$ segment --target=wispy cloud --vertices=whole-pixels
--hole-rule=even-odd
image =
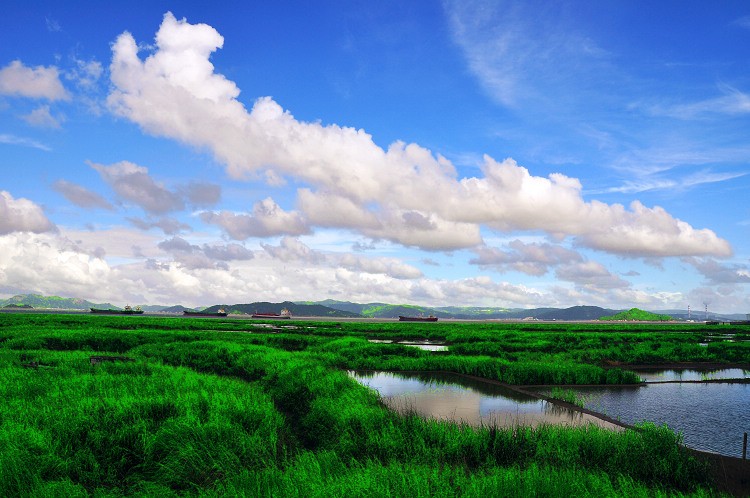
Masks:
[[[515,1],[449,0],[444,2],[452,37],[463,52],[470,70],[493,99],[500,104],[512,107],[532,101],[542,101],[547,105],[559,98],[569,98],[574,92],[558,91],[551,99],[547,92],[548,88],[583,88],[599,78],[596,71],[611,55],[584,33],[578,32],[565,22],[565,7],[559,4],[535,4]]]
[[[738,89],[728,85],[720,84],[719,89],[723,95],[695,102],[672,105],[652,105],[645,108],[650,115],[671,117],[686,120],[701,118],[713,115],[741,115],[750,113],[750,95]]]
[[[24,137],[19,137],[14,135],[8,134],[0,134],[0,143],[12,145],[17,145],[34,148],[48,152],[52,150],[49,146],[32,139]]]
[[[734,20],[731,24],[737,26],[747,29],[750,29],[750,16],[744,16]]]
[[[734,172],[718,173],[704,170],[679,178],[644,178],[637,180],[627,180],[622,185],[605,189],[599,192],[616,193],[637,193],[649,191],[664,190],[686,190],[701,185],[726,181],[746,176],[750,173],[746,172]]]
[[[60,24],[56,19],[49,17],[45,17],[45,23],[48,31],[53,33],[56,32],[61,32],[62,28]]]

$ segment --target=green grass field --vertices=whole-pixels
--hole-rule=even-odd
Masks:
[[[471,374],[515,384],[628,383],[639,379],[625,368],[605,368],[606,364],[685,361],[735,362],[749,357],[746,342],[697,344],[717,329],[683,326],[624,327],[619,325],[433,324],[302,322],[284,323],[297,328],[266,329],[246,320],[23,314],[0,314],[0,496],[371,496],[716,496],[706,465],[677,445],[681,438],[665,427],[647,426],[618,433],[596,428],[478,428],[394,414],[386,409],[376,393],[351,380],[344,369],[443,370]],[[429,352],[397,344],[372,344],[367,338],[446,341],[448,352]],[[121,358],[94,364],[89,359],[95,355]]]

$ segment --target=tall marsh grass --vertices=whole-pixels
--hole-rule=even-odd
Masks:
[[[354,381],[342,369],[362,367],[419,370],[448,370],[508,382],[558,384],[628,382],[630,372],[579,362],[574,354],[601,338],[582,336],[568,352],[560,348],[562,330],[544,332],[488,327],[398,328],[393,324],[300,325],[300,329],[260,330],[243,321],[37,315],[0,315],[0,496],[509,496],[530,495],[553,496],[705,496],[713,492],[705,465],[679,447],[680,438],[666,427],[646,426],[615,433],[595,427],[478,428],[396,414],[386,409],[377,394]],[[526,337],[540,345],[517,361],[495,354],[437,354],[393,344],[370,344],[366,339],[374,334],[450,340],[464,344],[486,344],[493,335],[516,344]],[[128,361],[89,362],[93,354],[127,357]]]

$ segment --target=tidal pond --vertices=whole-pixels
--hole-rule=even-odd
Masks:
[[[637,387],[580,387],[571,388],[584,399],[586,408],[630,424],[646,421],[668,425],[672,430],[683,433],[683,442],[689,447],[736,457],[742,457],[743,432],[750,432],[750,383],[716,383],[676,382],[678,383],[649,384]],[[545,388],[540,392],[550,392]]]
[[[386,406],[400,413],[412,412],[425,417],[467,423],[475,426],[484,425],[496,425],[502,427],[521,425],[535,426],[541,424],[550,424],[576,426],[592,423],[605,428],[620,430],[621,427],[590,415],[563,407],[514,390],[452,374],[415,373],[407,375],[388,372],[348,372],[351,376],[359,382],[378,391]]]

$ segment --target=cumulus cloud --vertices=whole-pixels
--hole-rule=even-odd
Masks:
[[[563,265],[556,270],[556,277],[562,280],[573,282],[576,286],[584,288],[590,291],[598,291],[616,289],[625,289],[630,287],[630,283],[608,271],[604,266],[599,263],[592,261],[583,261]]]
[[[0,70],[0,94],[50,100],[50,101],[63,100],[68,100],[70,96],[63,86],[59,78],[59,70],[53,66],[48,67],[38,66],[33,68],[25,66],[20,60],[16,60]]]
[[[187,268],[194,269],[204,268],[205,269],[217,269],[228,270],[229,268],[226,262],[236,260],[248,260],[253,258],[253,253],[240,244],[217,245],[211,245],[205,244],[201,246],[192,244],[180,237],[176,236],[161,242],[157,246],[162,250],[172,254],[177,262]]]
[[[162,214],[172,211],[183,209],[184,205],[182,198],[155,181],[148,174],[148,169],[127,161],[122,161],[108,166],[95,163],[89,163],[92,168],[99,172],[101,176],[121,198],[136,204],[150,214]]]
[[[85,187],[60,179],[52,185],[53,189],[61,194],[69,201],[77,206],[89,209],[92,208],[99,208],[109,210],[114,210],[114,206],[100,195],[85,188]]]
[[[41,233],[55,230],[55,226],[44,214],[40,206],[29,200],[23,198],[15,199],[8,191],[0,191],[0,235],[7,234],[14,232],[28,232]]]
[[[478,257],[470,259],[469,263],[477,265],[483,268],[490,268],[502,273],[511,270],[535,276],[545,275],[552,268],[564,264],[582,262],[584,258],[577,252],[558,245],[546,243],[526,243],[517,239],[508,244],[509,250],[505,251],[497,248],[481,246],[474,250]]]
[[[697,270],[706,278],[708,282],[714,285],[729,284],[745,284],[750,283],[750,265],[728,264],[722,264],[711,258],[698,258],[693,257],[682,259]]]
[[[226,211],[218,212],[203,212],[200,216],[204,222],[217,225],[224,229],[229,236],[237,240],[244,240],[250,237],[266,237],[278,235],[298,235],[310,233],[310,229],[300,214],[294,211],[290,212],[284,210],[269,197],[257,203],[253,207],[252,214],[238,214]]]
[[[588,247],[630,257],[726,256],[732,253],[730,245],[710,230],[696,229],[658,207],[648,208],[637,202],[627,207],[582,199],[580,181],[558,173],[538,178],[511,159],[499,161],[485,155],[481,177],[459,178],[451,161],[418,145],[396,142],[384,149],[375,144],[368,133],[352,128],[299,121],[269,97],[258,98],[249,112],[238,99],[239,88],[216,71],[208,58],[223,45],[223,37],[207,24],[192,25],[167,13],[157,34],[155,50],[141,61],[138,46],[131,34],[123,32],[114,43],[110,69],[113,88],[107,100],[112,111],[140,125],[145,131],[211,150],[233,179],[270,177],[275,183],[288,176],[303,185],[298,192],[299,209],[307,222],[298,217],[295,224],[269,227],[262,217],[224,213],[205,213],[204,220],[222,225],[234,239],[309,231],[308,225],[347,228],[375,239],[384,239],[429,250],[450,250],[481,245],[481,225],[499,231],[540,230],[559,238],[567,236]]]
[[[273,258],[286,262],[298,261],[310,264],[316,264],[324,262],[326,258],[320,251],[315,251],[297,239],[292,237],[283,237],[278,246],[269,244],[261,243],[262,248]]]

